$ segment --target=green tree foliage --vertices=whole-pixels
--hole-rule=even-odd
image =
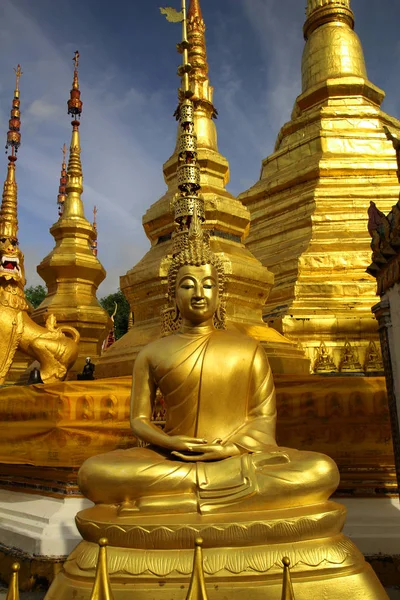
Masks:
[[[27,299],[32,305],[36,309],[42,302],[46,296],[48,290],[44,286],[40,285],[27,287],[25,290],[25,295]]]
[[[115,303],[117,303],[117,311],[114,318],[115,328],[115,338],[118,339],[124,335],[128,330],[128,323],[130,311],[130,307],[128,302],[121,290],[108,295],[100,299],[100,303],[110,316],[114,313],[115,307]]]

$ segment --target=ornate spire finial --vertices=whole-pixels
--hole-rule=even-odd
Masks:
[[[20,63],[19,65],[18,63],[17,68],[14,68],[14,71],[16,75],[16,86],[15,91],[18,92],[19,90],[19,84],[20,78],[23,73],[21,69]]]
[[[192,67],[190,75],[190,83],[195,98],[212,104],[212,94],[213,90],[209,85],[207,56],[205,36],[206,27],[204,22],[200,5],[200,0],[191,0],[188,15],[188,41],[190,45],[189,50],[189,61]],[[214,109],[211,116],[215,116],[216,112]]]
[[[92,225],[95,232],[95,237],[93,240],[91,247],[93,254],[93,255],[97,257],[98,251],[98,242],[97,221],[97,214],[98,210],[96,206],[94,206],[93,211],[93,221]]]
[[[78,69],[79,65],[79,60],[80,56],[79,51],[75,51],[74,58],[72,59],[74,63],[74,71],[73,88],[75,89],[79,89]]]
[[[18,231],[17,208],[17,186],[15,176],[15,163],[17,159],[16,154],[21,143],[20,124],[21,126],[20,115],[19,80],[22,73],[20,64],[14,70],[16,74],[16,86],[13,99],[6,144],[6,153],[10,147],[12,153],[8,156],[9,164],[8,162],[7,176],[4,185],[0,215],[0,236],[12,239],[17,240]]]
[[[182,250],[191,240],[201,244],[202,232],[200,222],[205,221],[204,200],[199,196],[200,184],[200,170],[197,160],[197,138],[194,128],[194,107],[192,99],[193,93],[190,88],[189,75],[192,69],[189,59],[189,45],[187,33],[186,0],[182,0],[182,12],[177,14],[182,16],[182,41],[177,45],[178,51],[182,56],[182,63],[178,70],[178,74],[181,78],[180,103],[175,115],[179,122],[178,159],[178,167],[177,172],[179,193],[175,195],[174,203],[175,219],[177,230],[175,237],[174,254]],[[173,9],[162,9],[169,11]]]
[[[204,577],[202,547],[204,541],[200,538],[196,538],[195,543],[194,559],[193,564],[193,569],[186,600],[208,600]]]
[[[81,195],[83,191],[83,178],[80,154],[81,153],[79,131],[80,121],[79,121],[82,111],[82,103],[80,96],[77,67],[79,62],[79,53],[77,50],[73,60],[75,64],[74,73],[73,86],[70,93],[70,98],[67,103],[68,107],[68,113],[74,117],[71,123],[73,128],[70,149],[67,173],[67,181],[66,190],[67,196],[62,216],[63,218],[74,217],[84,218],[83,204],[81,199]]]
[[[20,125],[21,125],[20,118],[19,82],[22,73],[20,64],[18,64],[14,71],[16,75],[16,84],[9,123],[9,130],[7,134],[6,153],[10,147],[11,149],[11,155],[13,159],[9,156],[9,160],[15,161],[16,159],[15,155],[17,152],[21,142]]]
[[[76,51],[73,59],[74,65],[74,72],[72,88],[70,94],[70,98],[68,101],[68,114],[73,115],[74,119],[79,119],[82,112],[82,102],[80,99],[79,81],[78,74],[78,70],[80,54]]]
[[[60,180],[59,188],[59,192],[57,198],[58,212],[60,218],[63,213],[64,205],[66,197],[66,186],[67,180],[66,161],[67,145],[64,143],[62,150],[63,154],[63,158],[62,165]]]
[[[19,590],[18,573],[20,569],[20,563],[16,562],[12,564],[11,570],[12,568],[12,573],[7,593],[6,600],[19,600]]]
[[[90,600],[114,600],[112,590],[110,584],[107,566],[107,552],[106,548],[108,544],[108,540],[102,537],[99,541],[99,551],[94,586],[91,595]]]
[[[191,0],[190,3],[187,16],[189,21],[196,18],[202,21],[203,19],[200,3],[200,0]]]
[[[284,567],[283,576],[283,583],[281,600],[295,600],[291,579],[290,570],[290,558],[284,557],[282,561]]]

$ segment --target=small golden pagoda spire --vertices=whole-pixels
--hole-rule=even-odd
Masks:
[[[283,557],[282,562],[284,567],[283,576],[283,583],[281,600],[295,600],[291,579],[290,570],[290,559],[287,557]]]
[[[98,251],[98,241],[97,220],[97,214],[98,210],[96,206],[94,206],[93,211],[93,221],[92,225],[95,232],[95,237],[93,240],[91,247],[94,256],[97,257]]]
[[[83,189],[83,177],[81,160],[80,156],[81,152],[79,131],[80,121],[79,121],[82,111],[83,104],[80,98],[79,81],[78,76],[79,56],[79,52],[76,50],[73,60],[75,65],[72,88],[70,94],[70,98],[67,103],[68,107],[68,114],[73,115],[72,126],[72,133],[67,173],[67,180],[66,189],[67,197],[64,205],[63,218],[75,217],[84,218],[84,211],[81,196]]]
[[[94,241],[97,235],[91,223],[85,218],[82,198],[83,184],[79,130],[82,103],[80,95],[78,74],[79,52],[74,52],[74,71],[72,87],[68,103],[68,113],[73,116],[71,141],[69,159],[66,171],[65,200],[62,214],[56,223],[49,229],[56,242],[54,247],[38,266],[37,271],[46,283],[48,291],[45,299],[33,313],[33,319],[42,325],[51,313],[57,317],[58,324],[72,326],[80,332],[79,357],[73,367],[73,372],[79,372],[86,363],[86,357],[90,356],[94,360],[100,356],[102,344],[110,326],[110,320],[107,312],[102,308],[97,299],[96,292],[100,283],[104,280],[106,273],[93,251]]]
[[[0,214],[0,236],[16,240],[18,235],[17,202],[17,187],[15,175],[15,165],[17,158],[16,154],[21,143],[20,124],[20,110],[19,87],[19,80],[22,72],[19,64],[14,70],[16,74],[16,84],[9,123],[9,129],[7,134],[6,153],[10,147],[12,151],[8,157],[8,161],[7,175],[4,184]]]
[[[7,593],[6,600],[19,600],[19,590],[18,573],[20,569],[20,565],[17,561],[11,565],[12,573]]]
[[[110,584],[107,565],[107,552],[106,548],[108,544],[108,540],[102,537],[99,541],[99,548],[98,559],[94,584],[91,595],[90,600],[114,600],[114,598]]]
[[[203,542],[202,538],[196,538],[193,565],[193,569],[186,600],[208,600],[204,577],[202,548]]]
[[[67,180],[66,161],[67,145],[64,143],[62,150],[63,154],[63,160],[62,164],[60,180],[59,191],[57,198],[58,212],[60,218],[63,213],[64,205],[66,198],[66,184]]]

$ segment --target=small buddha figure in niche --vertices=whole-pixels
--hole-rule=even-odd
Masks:
[[[86,359],[85,364],[81,373],[77,375],[77,379],[86,381],[89,380],[95,380],[94,376],[95,366],[91,361],[91,357],[86,357]]]
[[[138,511],[159,514],[183,512],[218,513],[290,507],[325,502],[338,485],[339,477],[335,462],[323,455],[278,447],[275,440],[276,409],[275,392],[271,370],[265,353],[258,341],[239,333],[223,329],[221,304],[224,282],[223,266],[202,236],[188,236],[173,258],[169,273],[169,293],[174,306],[169,316],[169,329],[176,331],[147,345],[138,355],[134,368],[131,402],[131,424],[134,435],[148,446],[115,451],[89,458],[79,471],[79,486],[84,495],[97,504],[119,505],[120,516]],[[158,388],[164,399],[166,407],[166,423],[163,431],[152,423],[151,416]]]
[[[342,354],[340,366],[340,372],[347,373],[355,372],[358,373],[362,371],[362,367],[358,360],[357,354],[355,348],[353,348],[347,339],[344,346],[342,350]]]
[[[314,371],[316,374],[320,374],[337,372],[337,368],[324,342],[322,341],[319,347],[315,349],[316,357],[314,365]]]

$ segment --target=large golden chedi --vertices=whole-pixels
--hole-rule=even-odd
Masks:
[[[275,274],[275,283],[264,309],[264,320],[291,339],[299,341],[314,365],[320,343],[324,341],[336,366],[340,369],[341,353],[347,339],[358,351],[358,361],[363,366],[370,340],[378,340],[377,325],[371,313],[371,307],[375,302],[375,288],[373,279],[365,273],[365,265],[369,263],[370,249],[366,214],[371,199],[386,211],[397,201],[398,193],[395,153],[382,128],[385,124],[394,132],[400,132],[400,123],[379,109],[385,94],[368,80],[361,42],[354,31],[354,17],[349,0],[308,0],[307,17],[304,27],[305,45],[302,62],[302,92],[296,99],[291,119],[279,132],[274,152],[263,161],[260,181],[238,197],[251,211],[251,228],[247,246],[256,257]]]
[[[375,575],[355,546],[341,534],[346,509],[328,500],[340,480],[335,463],[325,455],[277,447],[275,440],[276,404],[271,369],[261,343],[236,331],[225,331],[224,281],[223,262],[211,251],[209,238],[199,224],[204,218],[203,200],[198,197],[199,178],[193,104],[190,98],[187,74],[189,69],[186,36],[185,1],[183,0],[183,90],[180,108],[179,193],[175,199],[176,231],[173,256],[168,275],[171,305],[164,313],[164,331],[170,334],[144,347],[135,361],[132,391],[131,422],[134,433],[146,446],[116,451],[87,459],[78,476],[81,489],[96,505],[77,514],[77,525],[84,539],[70,556],[48,592],[47,599],[89,598],[94,581],[98,538],[109,538],[109,571],[115,598],[184,598],[192,564],[192,545],[199,533],[205,545],[205,571],[209,578],[209,597],[248,597],[249,593],[277,600],[281,597],[280,558],[287,555],[291,561],[297,600],[322,597],[328,600],[357,597],[369,600],[388,598]],[[161,393],[167,409],[167,422],[163,431],[150,420],[157,393]]]

